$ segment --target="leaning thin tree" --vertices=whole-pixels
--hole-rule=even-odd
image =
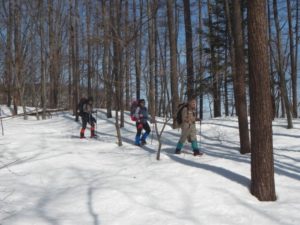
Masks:
[[[250,93],[250,105],[251,127],[251,193],[261,201],[276,201],[274,174],[273,145],[272,134],[272,113],[270,84],[269,59],[267,33],[266,1],[256,0],[248,1],[248,14],[249,56]]]

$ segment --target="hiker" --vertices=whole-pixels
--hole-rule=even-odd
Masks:
[[[148,121],[148,111],[146,107],[145,106],[145,100],[143,99],[139,99],[138,102],[135,112],[134,116],[136,119],[136,123],[137,133],[135,139],[135,145],[139,146],[147,144],[146,143],[146,139],[149,134],[150,134],[151,130],[149,125],[147,121]],[[144,133],[141,138],[141,135],[143,128],[145,131],[145,133]]]
[[[194,156],[201,155],[204,153],[200,152],[198,146],[196,136],[196,111],[195,113],[196,107],[196,101],[195,99],[191,99],[188,103],[183,105],[178,111],[178,116],[181,118],[177,119],[177,122],[180,121],[178,125],[182,126],[181,127],[181,136],[177,144],[176,151],[175,149],[175,154],[180,154],[183,146],[187,139],[191,142],[191,144],[193,151]]]
[[[79,104],[79,108],[80,112],[79,115],[81,116],[82,120],[82,127],[80,133],[80,139],[85,138],[84,134],[88,122],[91,126],[91,138],[96,137],[95,132],[95,127],[96,119],[92,116],[93,110],[93,99],[94,98],[90,97],[87,99],[82,99]]]

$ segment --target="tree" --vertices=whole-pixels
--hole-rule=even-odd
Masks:
[[[210,60],[210,64],[209,69],[211,74],[212,84],[213,105],[214,117],[220,117],[221,115],[221,95],[220,91],[221,85],[221,79],[219,75],[219,67],[220,67],[218,58],[219,54],[217,50],[220,49],[220,40],[221,40],[217,33],[217,32],[221,30],[219,26],[219,23],[220,7],[216,2],[215,9],[215,13],[217,16],[217,21],[213,23],[213,7],[210,0],[207,1],[208,13],[208,36],[209,46]]]
[[[121,53],[122,51],[120,30],[121,12],[121,7],[122,1],[120,0],[114,0],[110,2],[110,14],[111,28],[110,26],[112,36],[113,54],[113,69],[114,85],[115,93],[114,93],[116,109],[115,110],[115,124],[117,135],[118,141],[118,145],[122,147],[122,142],[120,126],[119,121],[119,112],[121,107],[122,95],[121,90],[122,82],[121,73],[122,57]]]
[[[148,20],[148,27],[149,53],[149,111],[152,118],[154,118],[156,113],[155,102],[155,94],[154,79],[155,59],[155,32],[156,34],[154,20],[156,16],[157,10],[157,4],[156,0],[152,1],[151,5],[149,0],[147,2],[147,10],[149,19]]]
[[[193,48],[192,29],[191,19],[190,4],[190,0],[183,0],[184,6],[184,15],[185,33],[186,53],[187,76],[187,93],[188,99],[191,99],[194,95],[194,71],[193,66],[194,68],[193,57]]]
[[[288,21],[289,32],[289,36],[290,56],[290,60],[292,87],[292,97],[293,101],[292,108],[292,113],[294,118],[297,118],[298,113],[297,112],[297,108],[298,104],[297,99],[297,76],[295,56],[294,36],[293,28],[292,19],[291,5],[290,0],[287,0]],[[297,1],[297,4],[299,4],[299,1]]]
[[[177,108],[179,102],[178,89],[178,82],[177,61],[177,44],[175,32],[175,24],[173,8],[174,6],[174,0],[168,0],[167,3],[167,7],[168,27],[169,34],[170,52],[170,60],[171,70],[170,75],[171,85],[172,105],[173,124],[173,128],[177,128],[176,119],[175,120]]]
[[[249,65],[250,89],[250,104],[251,126],[251,193],[261,201],[276,201],[274,174],[273,149],[272,130],[271,96],[269,70],[269,61],[268,48],[266,10],[266,1],[257,0],[248,1],[248,11]]]
[[[245,81],[245,65],[244,48],[243,37],[242,24],[241,9],[241,5],[239,0],[233,0],[233,33],[234,47],[235,61],[234,59],[235,66],[235,73],[233,74],[234,88],[236,111],[237,111],[239,127],[240,143],[240,152],[243,154],[250,152],[250,146],[248,125],[247,102],[246,98]]]
[[[44,6],[43,1],[39,1],[38,3],[39,13],[39,26],[40,46],[40,60],[41,66],[40,64],[41,83],[41,106],[43,111],[42,112],[42,119],[46,119],[46,77],[45,58],[45,45],[44,22]]]

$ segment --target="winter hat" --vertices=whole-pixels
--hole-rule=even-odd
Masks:
[[[139,102],[139,104],[143,102],[144,104],[145,102],[145,100],[143,99],[139,99],[138,104]]]

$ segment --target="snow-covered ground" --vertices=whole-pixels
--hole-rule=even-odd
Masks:
[[[98,115],[97,132],[100,137],[96,140],[78,140],[80,124],[75,122],[70,113],[53,114],[52,118],[37,121],[35,117],[31,117],[26,121],[21,118],[3,119],[5,135],[0,137],[0,225],[184,225],[215,224],[219,225],[264,224],[300,224],[300,120],[294,120],[295,129],[285,130],[285,120],[277,120],[274,124],[274,145],[276,190],[278,198],[277,202],[260,202],[249,193],[250,173],[250,155],[239,155],[237,118],[212,119],[203,121],[198,139],[201,143],[201,150],[206,154],[202,157],[194,157],[190,154],[173,155],[173,151],[180,134],[179,130],[173,130],[167,126],[163,136],[163,148],[160,162],[156,160],[157,142],[149,137],[148,145],[142,148],[132,145],[135,132],[134,124],[127,119],[125,126],[122,130],[123,146],[119,148],[116,143],[116,134],[113,119],[107,120],[103,109]],[[186,144],[185,149],[190,151],[190,146]]]

